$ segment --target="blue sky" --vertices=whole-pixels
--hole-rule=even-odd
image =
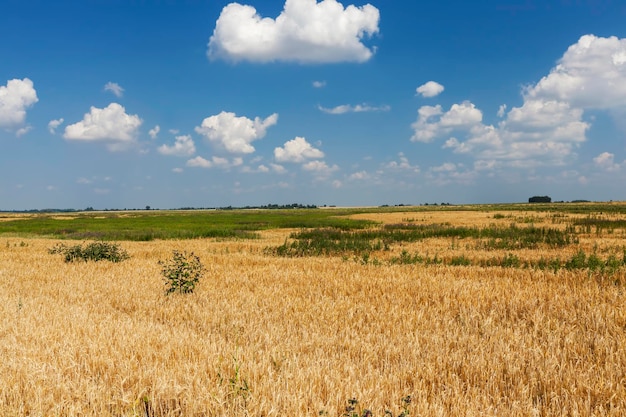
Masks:
[[[372,0],[368,3],[328,0],[247,1],[87,0],[74,1],[2,0],[0,27],[0,209],[88,208],[174,208],[282,204],[353,205],[521,202],[534,195],[549,195],[555,200],[626,200],[626,2],[606,0],[558,0],[412,1]]]

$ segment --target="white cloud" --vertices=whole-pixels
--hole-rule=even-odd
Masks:
[[[354,62],[364,62],[370,59],[375,51],[362,44],[363,38],[377,33],[380,14],[377,8],[369,4],[359,7],[352,5],[345,7],[335,0],[323,0],[319,3],[315,0],[286,0],[283,11],[276,19],[260,16],[253,6],[231,3],[223,8],[209,42],[208,49],[209,59],[222,58],[234,61],[245,60],[259,62],[284,61],[293,61],[305,63]]]
[[[306,163],[302,165],[302,169],[306,171],[310,171],[315,173],[321,176],[325,176],[330,174],[338,170],[340,168],[336,165],[329,166],[323,161],[316,160],[312,161]]]
[[[467,185],[473,184],[477,177],[477,172],[472,170],[465,169],[464,165],[447,162],[438,166],[432,167],[428,170],[426,177],[436,185],[443,186],[452,183]]]
[[[599,155],[593,159],[595,165],[601,169],[607,171],[611,172],[615,172],[620,170],[621,166],[620,164],[614,162],[614,154],[608,152],[604,152]]]
[[[326,108],[318,105],[319,110],[325,113],[338,115],[339,114],[351,113],[370,112],[384,112],[388,111],[392,108],[388,105],[376,106],[371,106],[366,104],[362,104],[352,105],[347,104],[345,105],[340,105],[333,108]]]
[[[174,168],[173,167],[172,172],[177,173],[181,173],[185,171],[181,168],[177,167],[178,168]]]
[[[569,48],[550,73],[535,84],[525,87],[522,92],[523,104],[508,110],[506,105],[499,106],[498,115],[502,120],[496,125],[486,125],[482,123],[482,113],[470,103],[455,105],[446,113],[438,106],[424,106],[419,109],[417,121],[412,125],[414,130],[413,141],[430,142],[439,138],[445,139],[444,147],[476,158],[481,168],[509,166],[526,168],[540,166],[564,165],[576,159],[578,146],[587,140],[587,132],[591,127],[591,121],[583,119],[587,110],[606,110],[614,117],[618,128],[626,129],[626,124],[621,125],[626,114],[626,39],[596,37],[592,35],[585,35]],[[596,165],[608,169],[615,169],[621,165],[608,162],[606,155],[595,161]]]
[[[65,128],[64,138],[70,140],[95,141],[101,141],[106,142],[111,150],[119,150],[134,142],[137,135],[138,129],[142,122],[139,116],[126,114],[125,108],[117,103],[112,103],[104,109],[100,109],[92,106],[89,113],[85,114],[83,120],[77,123],[70,125]]]
[[[271,171],[270,168],[263,164],[259,164],[256,168],[252,168],[248,166],[244,166],[241,170],[241,172],[246,173],[252,174],[257,173],[268,173]]]
[[[412,141],[430,142],[440,137],[447,138],[442,148],[453,149],[455,153],[468,154],[485,161],[506,160],[510,166],[526,167],[541,165],[562,165],[575,156],[575,150],[585,139],[585,132],[590,126],[582,120],[582,110],[569,107],[567,103],[551,101],[528,100],[520,107],[514,107],[506,114],[506,118],[496,126],[482,124],[482,113],[473,104],[466,102],[460,105],[453,105],[450,111],[443,113],[440,106],[433,107],[427,106],[420,108],[418,119],[412,126],[415,130]]]
[[[468,128],[480,123],[482,120],[482,112],[476,108],[474,104],[468,101],[458,104],[453,104],[448,112],[442,115],[439,124],[444,128]]]
[[[26,118],[26,109],[38,102],[37,94],[32,81],[27,78],[21,80],[17,79],[8,80],[6,86],[0,86],[0,128],[11,129],[18,129],[22,128]]]
[[[186,164],[189,168],[190,167],[211,168],[213,166],[212,162],[200,156],[196,157],[188,160]]]
[[[195,145],[190,135],[186,135],[182,136],[176,136],[174,146],[162,145],[156,150],[160,153],[164,155],[179,156],[189,156],[193,155],[196,151]]]
[[[428,82],[420,86],[416,89],[416,93],[424,97],[429,98],[434,97],[440,94],[444,91],[444,86],[434,81],[428,81]]]
[[[160,127],[161,126],[157,125],[152,129],[150,129],[148,133],[151,138],[153,140],[157,138],[158,134],[160,131]],[[176,134],[178,133],[173,133]]]
[[[359,181],[363,180],[367,180],[371,178],[370,174],[369,174],[365,171],[360,171],[354,173],[349,176],[349,180],[359,180]]]
[[[526,100],[522,106],[513,108],[508,114],[505,122],[502,126],[510,131],[517,132],[524,131],[529,133],[538,132],[544,136],[547,130],[554,133],[551,136],[555,139],[558,137],[557,132],[560,128],[561,134],[577,142],[583,142],[586,128],[586,124],[581,121],[583,111],[581,109],[571,108],[569,104],[565,102],[538,100]]]
[[[240,153],[247,154],[252,153],[256,150],[251,144],[253,141],[264,137],[268,128],[276,124],[278,119],[278,114],[274,113],[262,121],[258,116],[253,120],[243,117],[238,117],[233,113],[224,111],[219,114],[205,118],[200,126],[195,128],[195,131],[205,137],[210,141],[217,144],[228,152],[233,153]]]
[[[314,81],[312,84],[314,88],[322,88],[326,86],[326,81]]]
[[[19,137],[20,137],[32,130],[32,126],[29,125],[18,129],[16,132],[16,136]]]
[[[281,165],[271,163],[273,164],[270,164],[271,169],[276,173],[281,174],[283,174],[287,172],[286,168],[285,168]]]
[[[51,134],[56,134],[56,129],[65,121],[63,120],[65,119],[61,118],[56,120],[51,120],[48,124],[48,129]]]
[[[444,163],[441,165],[434,167],[430,168],[432,172],[452,172],[456,171],[457,167],[456,164],[447,162],[449,163]]]
[[[392,161],[386,164],[385,168],[397,171],[409,171],[415,173],[420,173],[420,168],[416,165],[411,165],[407,157],[401,152],[397,155],[399,156],[399,161]]]
[[[214,156],[209,160],[206,159],[200,156],[196,157],[188,160],[186,164],[189,167],[196,167],[209,169],[210,168],[230,169],[230,168],[242,165],[243,161],[241,158],[234,158],[231,162],[226,158]]]
[[[422,106],[418,111],[418,120],[411,125],[414,130],[414,134],[411,139],[413,141],[423,142],[427,143],[432,141],[438,137],[447,135],[456,130],[465,130],[480,124],[482,120],[482,113],[472,102],[466,101],[459,104],[453,104],[448,112],[444,113],[440,105],[434,106]]]
[[[124,90],[119,84],[112,82],[107,82],[104,87],[104,91],[108,91],[113,93],[116,97],[121,98],[123,95]]]
[[[615,37],[604,38],[591,35],[583,35],[576,44],[571,45],[559,61],[557,66],[551,70],[550,74],[542,78],[537,84],[526,89],[525,93],[528,98],[560,101],[569,103],[572,107],[602,109],[607,109],[626,106],[626,39],[619,39]]]
[[[218,157],[214,156],[213,158],[212,156],[212,163],[214,167],[225,169],[229,168],[230,166],[228,159],[222,157]]]
[[[308,159],[318,159],[324,157],[324,153],[318,149],[315,148],[302,137],[297,137],[285,143],[283,148],[279,147],[274,149],[274,155],[277,161],[284,162],[301,163]]]

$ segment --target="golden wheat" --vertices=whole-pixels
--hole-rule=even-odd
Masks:
[[[626,416],[626,310],[623,286],[596,279],[587,272],[424,265],[363,264],[339,258],[279,258],[264,254],[263,247],[282,244],[289,231],[268,231],[261,239],[248,241],[191,240],[120,244],[132,257],[123,263],[68,263],[46,252],[56,241],[0,237],[0,416],[287,416],[342,415],[348,399],[354,397],[380,417],[387,408],[398,414],[401,399],[412,394],[411,416],[533,416],[537,415]],[[158,260],[169,258],[173,249],[195,252],[208,270],[193,294],[165,296]],[[451,248],[450,240],[435,239],[415,244],[410,248],[448,256],[461,253],[479,258],[483,255],[462,243]],[[465,214],[406,213],[384,220],[394,222],[408,217],[443,216],[451,223],[484,224],[512,219],[493,220],[490,213]],[[534,257],[535,251],[519,251],[519,257]],[[581,245],[597,244],[590,235]],[[620,244],[612,239],[606,246]]]

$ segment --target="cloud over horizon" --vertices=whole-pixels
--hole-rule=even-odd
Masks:
[[[222,111],[221,113],[206,118],[202,121],[201,126],[196,127],[195,131],[206,138],[212,143],[230,153],[241,154],[249,154],[255,152],[255,148],[250,144],[254,141],[264,137],[268,128],[276,124],[278,120],[278,114],[275,113],[262,120],[258,116],[253,120],[246,117],[238,117],[235,113]]]
[[[11,130],[15,129],[19,132],[26,133],[21,129],[31,129],[28,127],[23,127],[26,119],[26,110],[39,101],[37,95],[33,82],[28,78],[16,79],[8,80],[6,86],[0,85],[0,128]]]
[[[274,153],[275,159],[279,162],[284,162],[299,163],[304,162],[309,159],[319,159],[324,157],[324,153],[318,149],[314,148],[304,137],[297,137],[285,143],[283,147],[279,147],[275,148]]]
[[[345,7],[335,0],[323,0],[319,3],[315,0],[286,0],[283,10],[276,19],[260,16],[254,6],[231,3],[223,8],[209,42],[207,55],[212,59],[220,58],[236,62],[244,60],[255,62],[289,61],[310,63],[365,62],[373,56],[375,49],[369,48],[362,43],[363,38],[378,33],[380,14],[377,8],[369,4],[359,7],[352,5]]]
[[[604,110],[612,114],[620,114],[626,110],[626,40],[614,37],[604,38],[585,34],[574,44],[570,46],[552,70],[534,85],[526,86],[522,91],[523,104],[507,111],[507,105],[501,105],[497,115],[504,119],[496,125],[486,125],[482,123],[482,112],[471,102],[455,104],[445,113],[440,106],[422,106],[418,111],[418,120],[412,125],[414,132],[411,141],[428,143],[438,138],[446,138],[444,148],[451,149],[456,153],[472,155],[481,166],[495,167],[504,165],[515,167],[555,166],[564,165],[577,157],[576,151],[587,138],[587,131],[591,128],[592,122],[584,119],[585,110]],[[606,166],[607,156],[602,157],[596,164]]]
[[[183,135],[179,136],[176,136],[174,145],[168,145],[164,144],[158,147],[157,151],[163,155],[176,156],[191,156],[196,152],[196,148],[191,136],[189,135]]]
[[[121,150],[131,143],[135,141],[142,122],[138,115],[131,115],[127,114],[125,108],[117,103],[111,103],[107,107],[102,109],[92,106],[89,112],[85,114],[82,121],[66,126],[63,137],[68,140],[85,141],[100,141],[105,142],[110,150]]]

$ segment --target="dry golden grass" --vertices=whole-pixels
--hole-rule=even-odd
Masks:
[[[263,247],[281,244],[289,231],[266,231],[259,240],[223,241],[208,240],[120,243],[133,257],[121,263],[97,262],[68,264],[47,252],[55,240],[0,238],[0,416],[315,416],[324,410],[330,416],[342,415],[347,399],[355,397],[378,417],[388,408],[398,415],[401,398],[412,394],[411,416],[626,416],[626,310],[623,287],[599,280],[585,272],[551,272],[526,269],[407,265],[365,265],[336,258],[277,258],[264,254]],[[174,248],[197,253],[208,271],[193,295],[165,296],[158,260],[168,258]],[[492,214],[471,212],[453,215],[439,212],[427,221],[469,224],[510,223],[511,219],[493,220]],[[484,256],[462,246],[450,248],[450,240],[440,239],[413,245],[424,251]],[[390,222],[423,215],[412,212]],[[531,250],[518,256],[535,256]]]

